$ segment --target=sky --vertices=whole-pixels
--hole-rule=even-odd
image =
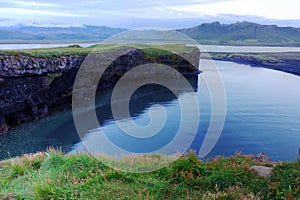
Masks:
[[[206,22],[220,21],[222,23],[233,23],[239,21],[248,21],[266,24],[276,24],[282,26],[295,26],[300,27],[300,5],[299,0],[226,0],[107,0],[74,0],[70,1],[52,0],[35,1],[15,0],[0,0],[0,26],[30,25],[41,26],[81,26],[85,24],[94,25],[101,25],[113,27],[129,28],[150,27],[177,28],[194,26]]]

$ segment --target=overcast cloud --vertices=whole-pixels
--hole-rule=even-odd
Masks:
[[[299,4],[297,0],[287,0],[283,1],[267,0],[148,0],[111,0],[107,1],[101,0],[87,0],[85,1],[79,0],[68,1],[54,0],[32,1],[18,0],[0,0],[1,5],[0,10],[0,25],[4,26],[20,24],[30,24],[44,26],[64,26],[68,25],[79,26],[85,24],[125,27],[154,26],[179,27],[185,25],[195,25],[207,21],[220,21],[224,23],[229,22],[250,20],[262,23],[277,23],[281,25],[297,25],[300,20]]]

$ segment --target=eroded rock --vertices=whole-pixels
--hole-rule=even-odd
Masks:
[[[72,101],[72,91],[74,82],[78,71],[87,55],[66,55],[47,57],[37,57],[30,55],[8,55],[0,54],[0,134],[7,132],[8,128],[28,121],[35,120],[47,114],[53,108],[60,108],[58,109],[70,108]],[[184,75],[189,76],[193,76],[200,73],[198,69],[200,54],[198,50],[188,56],[193,57],[192,64],[176,54],[172,55],[167,55],[158,56],[150,60],[144,54],[141,50],[136,49],[125,54],[117,58],[114,62],[110,64],[100,80],[97,89],[100,90],[111,87],[119,80],[121,76],[131,69],[142,64],[155,62],[156,63],[165,64],[177,70]],[[90,71],[87,72],[87,84],[90,80],[88,78],[99,74],[99,69],[91,67]],[[151,70],[137,75],[137,79],[141,74],[147,77],[151,76]]]

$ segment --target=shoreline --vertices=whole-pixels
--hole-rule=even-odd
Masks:
[[[259,154],[249,153],[237,152],[231,155],[226,156],[222,155],[216,155],[208,157],[202,158],[197,157],[197,159],[203,162],[211,162],[219,158],[220,157],[226,159],[227,159],[238,156],[243,156],[248,158],[254,161],[256,161],[260,163],[274,163],[272,164],[279,163],[291,163],[300,161],[300,146],[298,149],[297,159],[290,161],[283,161],[281,160],[273,161],[271,157],[267,154],[263,152],[257,153]],[[0,170],[1,168],[1,162],[4,162],[25,157],[34,157],[42,155],[49,155],[48,151],[52,152],[53,149],[56,153],[58,151],[65,156],[70,156],[80,154],[87,154],[93,156],[97,156],[97,153],[93,155],[87,152],[82,151],[82,152],[71,153],[65,152],[60,148],[57,150],[50,146],[44,151],[40,151],[25,153],[18,155],[1,159],[0,160]],[[185,157],[192,153],[196,154],[194,149],[189,149],[189,150],[184,153],[183,153],[181,157]],[[159,156],[169,157],[173,155],[171,155],[161,155]]]
[[[244,64],[249,65],[253,67],[261,67],[265,68],[284,72],[292,74],[298,76],[300,76],[300,53],[293,52],[287,53],[289,52],[279,53],[226,53],[220,52],[222,53],[209,53],[209,57],[202,57],[202,59],[209,59],[221,61],[228,61],[240,64]]]

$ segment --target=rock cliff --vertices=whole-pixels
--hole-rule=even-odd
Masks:
[[[10,127],[15,126],[23,122],[35,120],[47,114],[54,109],[61,109],[70,108],[71,104],[73,86],[75,78],[80,66],[84,61],[87,55],[70,54],[51,56],[35,56],[23,53],[16,53],[9,55],[0,53],[0,134],[6,133]],[[176,54],[151,56],[147,55],[141,50],[135,49],[117,58],[114,62],[110,64],[99,82],[98,90],[113,87],[120,77],[129,70],[139,65],[154,62],[167,65],[178,70],[182,74],[188,76],[197,75],[199,72],[198,68],[200,53],[198,49],[182,57]],[[186,56],[192,57],[193,65],[185,59]]]

